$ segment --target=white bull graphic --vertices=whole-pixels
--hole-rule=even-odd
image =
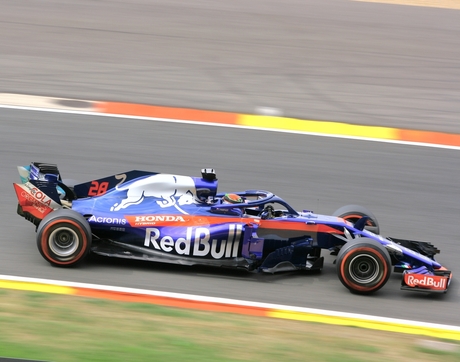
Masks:
[[[152,197],[160,199],[156,201],[159,206],[163,208],[179,205],[187,205],[195,203],[196,188],[192,177],[163,174],[157,174],[134,182],[125,188],[120,188],[119,190],[127,189],[127,196],[119,203],[114,204],[110,211],[118,211],[126,208],[130,206],[139,204],[143,201],[145,197]]]

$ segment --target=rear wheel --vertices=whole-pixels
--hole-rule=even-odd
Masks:
[[[83,216],[72,210],[65,209],[61,209],[48,214],[40,223],[37,230],[37,246],[42,256],[50,263],[57,266],[66,267],[75,265],[82,261],[89,251],[91,246],[91,231],[88,223]]]
[[[391,259],[389,254],[383,245],[372,239],[366,238],[359,238],[344,244],[337,256],[337,271],[339,279],[345,287],[355,294],[369,294],[378,290],[384,286],[390,277],[391,271]]]
[[[379,226],[377,219],[374,214],[365,208],[361,206],[357,205],[348,205],[340,208],[333,213],[333,216],[337,216],[342,218],[354,224],[363,217],[368,217],[368,220],[366,222],[365,229],[374,233],[375,234],[379,234],[380,231]]]

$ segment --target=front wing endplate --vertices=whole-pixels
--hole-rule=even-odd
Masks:
[[[402,280],[401,289],[410,291],[429,292],[445,293],[449,287],[452,276],[452,272],[446,269],[436,270],[434,272],[430,271],[425,267],[421,267],[416,269],[404,271]]]

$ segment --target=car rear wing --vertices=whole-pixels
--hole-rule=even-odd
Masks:
[[[21,179],[21,183],[13,183],[18,200],[18,214],[24,217],[36,225],[48,214],[54,210],[62,208],[62,204],[60,199],[59,192],[60,175],[56,165],[44,163],[32,162],[30,166],[19,166],[18,171]]]

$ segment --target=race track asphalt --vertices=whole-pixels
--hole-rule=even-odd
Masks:
[[[455,278],[459,258],[458,219],[460,200],[458,185],[460,160],[457,150],[452,150],[195,125],[176,124],[118,118],[0,109],[0,196],[0,274],[56,279],[232,298],[460,325],[458,284]],[[253,114],[259,106],[279,109],[287,117],[460,133],[460,63],[460,10],[443,9],[336,0],[311,0],[195,1],[169,0],[95,1],[45,0],[38,2],[2,1],[0,12],[0,92],[43,95],[81,99],[118,101]],[[79,269],[60,269],[49,266],[36,251],[34,227],[15,214],[17,204],[11,183],[18,180],[15,166],[33,161],[56,162],[65,178],[86,180],[134,169],[197,175],[202,167],[216,167],[221,190],[268,189],[280,195],[297,207],[328,213],[343,205],[353,203],[368,207],[377,215],[384,235],[431,241],[441,249],[439,260],[454,271],[454,280],[447,295],[407,294],[399,290],[399,275],[393,275],[386,287],[371,297],[352,296],[338,281],[332,257],[327,257],[322,274],[255,275],[239,272],[91,258]]]
[[[1,163],[0,186],[3,199],[0,208],[1,247],[0,274],[64,280],[185,293],[333,310],[438,323],[460,325],[458,313],[459,289],[455,279],[448,293],[441,295],[427,295],[399,291],[400,275],[394,274],[384,289],[372,296],[363,297],[350,294],[338,281],[332,256],[326,255],[325,268],[321,274],[290,273],[281,275],[249,274],[244,272],[92,258],[79,268],[63,269],[52,267],[42,259],[36,248],[34,226],[15,214],[16,201],[12,185],[18,178],[15,166],[37,161],[57,163],[63,177],[84,181],[133,169],[141,169],[198,176],[201,167],[213,167],[217,170],[220,190],[234,191],[257,188],[270,190],[282,196],[298,209],[308,208],[321,213],[329,213],[346,204],[359,204],[370,208],[378,217],[383,235],[431,241],[442,250],[438,260],[452,269],[455,278],[459,255],[458,244],[458,208],[460,197],[457,191],[459,163],[458,150],[439,149],[433,148],[219,127],[167,123],[154,121],[3,109],[0,114],[2,129],[0,136]]]
[[[259,106],[279,109],[288,117],[459,133],[460,95],[460,10],[406,6],[339,0],[205,0],[197,1],[167,0],[93,1],[45,0],[37,2],[8,0],[1,3],[0,11],[0,84],[0,92],[31,94],[82,99],[120,101],[253,114]]]

